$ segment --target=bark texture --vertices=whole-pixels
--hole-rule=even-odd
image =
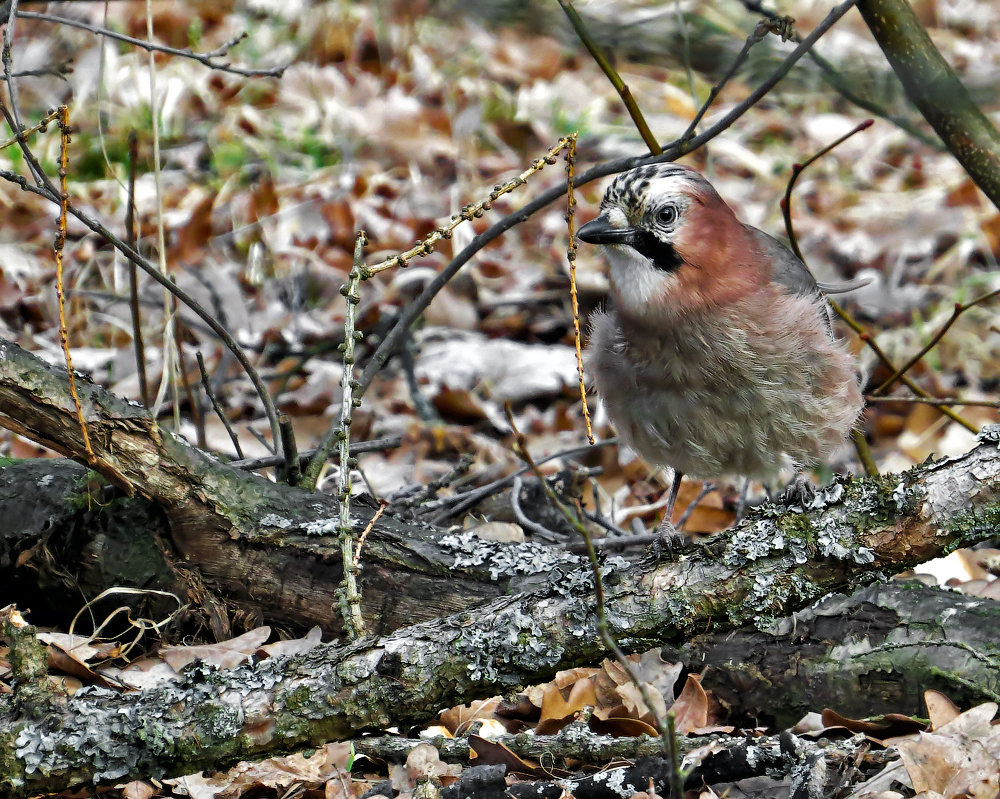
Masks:
[[[973,180],[995,205],[1000,209],[1000,133],[978,106],[935,46],[907,0],[860,0],[858,7],[873,36],[879,44],[909,97]]]
[[[302,744],[348,738],[362,731],[420,723],[446,707],[543,680],[560,669],[593,662],[606,654],[597,637],[591,571],[582,559],[531,544],[506,545],[424,527],[388,523],[375,529],[364,551],[365,572],[380,574],[381,583],[363,583],[366,613],[400,629],[348,644],[326,643],[305,654],[257,661],[229,670],[193,664],[176,680],[128,693],[90,686],[71,696],[39,694],[35,679],[22,691],[22,675],[15,672],[15,693],[0,696],[0,779],[19,797],[82,782],[187,773]],[[638,651],[711,632],[771,623],[837,590],[851,590],[961,546],[995,535],[1000,519],[1000,428],[991,428],[976,449],[959,459],[923,465],[901,475],[836,483],[823,491],[805,508],[762,508],[735,529],[669,563],[634,564],[608,557],[603,566],[609,628],[625,650]],[[334,500],[237,472],[174,438],[141,411],[92,384],[80,389],[96,456],[91,466],[124,489],[153,500],[169,522],[171,542],[214,585],[269,613],[287,602],[301,618],[335,615],[333,608],[318,605],[314,586],[339,584]],[[83,451],[64,373],[10,344],[0,344],[0,413],[4,422],[71,454]],[[285,550],[306,564],[288,569]],[[29,647],[31,637],[21,630],[15,646]],[[369,511],[354,519],[359,528],[368,522]]]
[[[970,596],[912,581],[894,581],[867,587],[851,595],[838,594],[763,629],[746,628],[731,633],[699,636],[681,646],[666,646],[660,654],[666,662],[679,661],[702,676],[702,684],[720,700],[734,719],[749,719],[781,729],[792,726],[808,712],[828,707],[845,717],[864,718],[891,713],[924,715],[924,690],[936,689],[964,708],[1000,697],[1000,644],[995,633],[1000,625],[1000,603],[992,599]]]
[[[94,687],[44,703],[14,695],[0,698],[0,777],[15,786],[14,796],[58,789],[74,782],[185,773],[311,742],[345,739],[365,730],[421,723],[442,708],[542,680],[558,670],[594,661],[607,654],[598,641],[589,572],[579,560],[551,572],[535,592],[500,598],[460,613],[349,644],[329,643],[302,655],[272,658],[225,671],[202,665],[189,666],[178,681],[127,694]],[[963,458],[922,466],[900,476],[833,486],[806,510],[769,516],[767,511],[674,562],[637,565],[614,559],[605,562],[606,610],[612,633],[630,652],[682,641],[700,633],[764,624],[807,606],[828,593],[871,582],[956,547],[991,536],[997,530],[1000,459],[996,436],[988,434],[981,445]],[[502,563],[515,570],[524,549],[456,536],[455,562]]]

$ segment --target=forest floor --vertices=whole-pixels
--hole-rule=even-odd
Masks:
[[[57,104],[68,104],[74,130],[67,171],[70,196],[123,236],[127,204],[129,131],[139,134],[134,197],[140,250],[153,255],[250,350],[303,448],[311,447],[339,412],[345,304],[340,292],[351,266],[356,230],[367,232],[369,265],[398,253],[546,153],[562,136],[577,133],[576,171],[645,149],[615,90],[569,29],[556,4],[220,0],[215,3],[152,2],[154,39],[204,54],[245,33],[223,60],[259,70],[288,65],[281,78],[233,74],[175,54],[153,56],[159,140],[153,149],[149,54],[128,44],[45,20],[19,19],[14,35],[13,63],[19,72],[72,64],[72,72],[20,77],[17,102],[28,126]],[[564,197],[507,232],[476,255],[432,301],[404,349],[375,379],[355,417],[354,439],[402,435],[401,447],[360,457],[359,488],[389,502],[438,479],[445,494],[485,484],[520,467],[504,405],[508,405],[535,461],[587,443],[575,355]],[[885,114],[809,167],[798,181],[792,203],[796,237],[814,274],[822,281],[869,280],[842,303],[896,365],[904,363],[949,323],[957,306],[1000,289],[1000,216],[909,104],[857,12],[850,12],[815,47],[857,94],[870,98]],[[586,2],[579,8],[616,54],[615,63],[661,143],[681,135],[758,20],[739,3]],[[682,161],[703,171],[742,220],[783,237],[780,202],[793,168],[871,116],[836,92],[809,58],[727,131]],[[1000,302],[990,298],[964,310],[909,375],[934,397],[962,397],[963,426],[898,387],[867,407],[862,427],[882,473],[971,449],[975,428],[997,422],[1000,387]],[[148,393],[163,421],[207,449],[235,456],[226,428],[212,413],[193,413],[185,383],[199,391],[199,351],[248,458],[268,452],[251,431],[268,432],[252,388],[211,332],[144,280],[140,304]],[[65,244],[67,324],[75,368],[124,397],[140,399],[126,261],[72,219]],[[7,223],[0,231],[0,335],[56,363],[62,359],[52,246],[56,209],[10,181],[0,182]],[[386,777],[406,796],[426,772],[447,783],[459,773],[432,762],[384,773],[356,764],[350,748],[331,747],[210,778],[122,786],[124,796],[357,796]],[[360,286],[358,363],[363,364],[395,317],[476,234],[566,177],[562,161],[547,167],[407,268],[383,271]],[[996,123],[1000,119],[1000,6],[989,0],[926,0],[915,5],[939,48]],[[630,453],[606,446],[544,466],[554,472],[572,462],[589,468],[585,495],[623,530],[656,525],[667,480]],[[795,46],[771,36],[724,88],[700,128],[705,129],[741,101]],[[145,3],[62,4],[60,14],[146,39]],[[562,718],[595,702],[577,684],[619,686],[613,663],[528,691],[540,713],[546,691],[560,690]],[[705,495],[686,524],[693,534],[716,532],[732,524],[740,486],[734,483]],[[693,719],[683,732],[725,726],[725,713],[691,680],[679,680],[675,711]],[[582,326],[608,293],[600,254],[583,245],[576,259]],[[937,579],[995,596],[985,554],[964,553],[935,568]],[[498,509],[451,520],[467,528],[491,523],[490,535],[523,535],[518,515]],[[859,337],[841,325],[872,390],[891,374]],[[444,714],[441,727],[454,735],[474,720],[498,724],[497,702]],[[58,129],[31,134],[29,144],[50,176],[59,168]],[[805,34],[823,19],[829,5],[806,0],[779,6]],[[0,429],[0,454],[16,459],[56,454]],[[814,477],[863,472],[854,449],[847,444]],[[577,224],[594,218],[606,180],[577,190]],[[0,168],[28,174],[16,145],[0,151]],[[614,436],[607,417],[592,398],[596,438]],[[958,716],[933,696],[935,730]],[[677,512],[693,501],[701,486],[685,482]],[[259,636],[231,648],[252,655],[267,641]],[[774,787],[746,787],[728,796],[769,796]],[[920,138],[886,118],[901,118]]]

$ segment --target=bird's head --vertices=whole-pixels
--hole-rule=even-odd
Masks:
[[[749,293],[768,279],[767,266],[759,263],[758,248],[746,229],[706,179],[690,168],[671,163],[642,166],[617,176],[605,193],[599,217],[581,227],[576,237],[587,243],[603,245],[610,267],[611,287],[619,313],[641,319],[665,315],[683,315],[730,302]]]

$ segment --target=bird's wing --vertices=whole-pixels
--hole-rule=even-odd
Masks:
[[[772,280],[787,289],[790,293],[816,300],[825,326],[830,337],[834,339],[833,322],[831,312],[823,290],[802,261],[784,244],[772,236],[758,229],[747,226],[755,237],[764,255],[773,262]]]
[[[823,295],[836,295],[849,293],[869,285],[873,282],[871,278],[858,278],[848,281],[832,282],[816,281],[807,268],[784,243],[764,232],[752,227],[750,228],[765,254],[772,259],[775,266],[773,279],[794,293],[807,296],[818,291]]]
[[[822,292],[817,282],[802,261],[784,244],[772,236],[758,229],[748,226],[758,243],[764,255],[771,260],[774,265],[772,279],[792,293],[805,296],[816,295],[822,296]]]

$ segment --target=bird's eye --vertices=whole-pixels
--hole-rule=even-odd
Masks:
[[[656,216],[657,222],[666,226],[672,225],[677,221],[678,213],[677,208],[673,205],[666,205],[657,211]]]

